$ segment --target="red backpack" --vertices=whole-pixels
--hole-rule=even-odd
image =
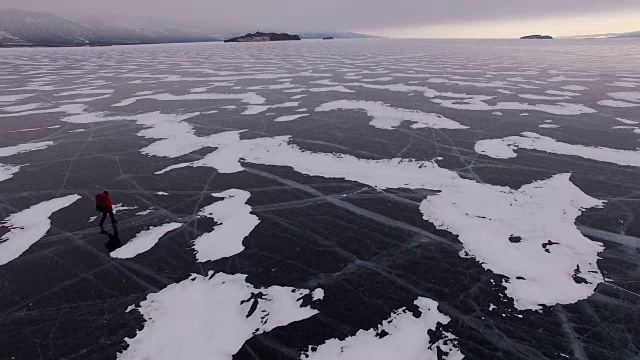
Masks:
[[[108,211],[106,204],[106,195],[102,193],[95,195],[96,209],[96,211],[100,212],[104,212]]]

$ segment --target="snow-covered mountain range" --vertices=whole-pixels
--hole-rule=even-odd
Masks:
[[[64,17],[50,13],[8,9],[4,10],[0,9],[0,46],[89,46],[130,44],[219,41],[226,39],[241,33],[246,33],[245,29],[240,29],[229,31],[214,30],[210,24],[184,23],[161,20],[104,16]],[[336,38],[356,38],[369,36],[355,33],[309,32],[299,34],[304,38],[310,39],[330,36]]]

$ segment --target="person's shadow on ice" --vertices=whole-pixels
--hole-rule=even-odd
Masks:
[[[106,231],[102,232],[109,238],[109,240],[105,245],[105,246],[109,252],[110,253],[123,246],[119,237],[118,232],[111,233]]]

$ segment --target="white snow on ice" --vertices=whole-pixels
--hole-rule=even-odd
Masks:
[[[296,115],[292,115],[282,116],[275,119],[273,120],[276,122],[286,122],[296,120],[303,117],[310,115],[308,114],[298,114]]]
[[[0,110],[2,110],[6,112],[21,112],[35,109],[40,108],[44,106],[46,106],[46,104],[42,103],[30,103],[32,104],[18,105],[4,107]]]
[[[607,95],[615,99],[624,101],[633,102],[640,102],[640,92],[613,92],[615,93],[610,93]]]
[[[565,91],[549,90],[548,90],[544,92],[551,95],[567,96],[569,97],[574,96],[578,96],[582,95],[582,94],[574,92]]]
[[[632,125],[639,124],[640,122],[631,120],[629,120],[621,118],[617,118],[615,119],[625,124],[626,124]]]
[[[198,161],[173,165],[157,173],[189,166],[211,167],[222,173],[231,173],[244,170],[240,161],[265,165],[288,166],[303,174],[354,181],[381,189],[394,188],[429,189],[442,192],[424,200],[421,207],[425,220],[432,222],[439,228],[449,230],[458,235],[465,248],[463,254],[473,256],[486,268],[508,277],[504,284],[518,309],[536,309],[542,304],[572,303],[590,296],[602,278],[596,264],[601,245],[586,238],[575,227],[574,220],[584,209],[602,205],[601,201],[589,197],[572,184],[568,174],[557,175],[545,181],[525,185],[519,190],[479,183],[461,178],[456,172],[440,168],[434,162],[405,159],[367,160],[347,155],[308,152],[288,143],[289,136],[240,140],[238,132],[233,132],[234,142],[229,138],[214,151]],[[582,268],[586,282],[576,283],[573,278],[576,267]],[[511,235],[522,236],[529,245],[513,244],[508,240]],[[550,240],[559,244],[551,253],[544,251],[542,244]],[[513,253],[511,257],[502,256],[506,252]],[[521,275],[526,280],[516,280]]]
[[[30,97],[36,95],[34,94],[18,94],[14,95],[0,95],[0,103],[9,102],[14,102]]]
[[[126,339],[129,347],[117,356],[118,360],[151,359],[155,360],[202,359],[230,360],[246,341],[255,335],[265,333],[282,326],[311,317],[318,312],[312,308],[302,307],[302,297],[310,294],[310,290],[302,290],[288,287],[272,286],[268,288],[255,288],[246,281],[246,275],[232,275],[217,273],[206,277],[195,275],[179,283],[170,285],[159,292],[151,294],[135,309],[145,317],[145,324],[132,339]]]
[[[182,223],[169,223],[160,226],[152,227],[139,233],[131,240],[121,247],[110,253],[111,257],[124,259],[127,258],[132,258],[151,249],[165,234],[182,226]]]
[[[564,100],[571,99],[571,97],[567,96],[550,96],[531,94],[519,94],[518,96],[522,98],[534,100]]]
[[[31,143],[26,143],[8,147],[0,148],[0,157],[6,157],[11,156],[22,153],[27,152],[45,149],[55,143],[51,141],[43,141],[45,142]],[[22,165],[9,165],[0,163],[0,182],[1,182],[10,178],[19,171]]]
[[[354,335],[343,340],[331,339],[315,348],[311,348],[304,352],[299,359],[320,360],[388,360],[396,359],[409,360],[434,360],[438,359],[453,360],[459,360],[465,358],[454,343],[456,339],[451,333],[443,332],[443,337],[431,344],[428,333],[449,322],[450,318],[437,310],[438,303],[428,298],[419,297],[414,304],[419,308],[421,315],[417,317],[405,308],[394,311],[388,319],[383,321],[378,327],[367,330],[360,330]],[[438,356],[445,353],[444,357]],[[381,333],[387,335],[382,337]]]
[[[445,107],[462,110],[488,111],[503,110],[539,111],[557,115],[578,115],[588,113],[594,113],[598,111],[581,104],[566,103],[548,104],[534,104],[511,102],[500,102],[495,105],[490,105],[478,99],[447,100],[439,99],[433,99],[432,101]]]
[[[45,129],[54,129],[62,127],[60,125],[56,125],[56,126],[43,127],[39,128],[31,128],[17,130],[11,131],[8,131],[12,133],[17,132],[24,132],[35,131]]]
[[[197,215],[212,218],[219,223],[211,232],[201,235],[193,241],[196,254],[197,262],[214,261],[223,258],[229,257],[239,253],[244,249],[243,242],[244,238],[250,234],[260,221],[257,216],[251,214],[251,207],[246,203],[250,196],[250,193],[242,190],[232,189],[212,195],[216,197],[224,199],[214,203],[202,209]]]
[[[615,100],[602,100],[597,102],[597,104],[604,106],[622,108],[627,108],[640,106],[640,104],[637,104],[623,101]]]
[[[148,95],[143,96],[133,97],[112,105],[115,107],[120,107],[132,104],[139,100],[148,99],[163,101],[174,101],[197,100],[238,100],[250,104],[261,104],[265,102],[264,98],[254,93],[232,94],[217,94],[197,93],[182,95],[177,95],[166,93],[162,94]]]
[[[0,265],[3,265],[17,258],[36,242],[44,236],[51,226],[51,222],[49,218],[53,213],[70,205],[82,197],[78,195],[68,195],[68,196],[57,198],[39,203],[17,213],[11,215],[2,221],[1,225],[9,227],[10,231],[0,238]]]
[[[583,86],[577,85],[570,85],[562,87],[562,89],[572,91],[577,91],[588,90],[588,88]]]
[[[542,151],[557,154],[577,156],[587,159],[618,164],[620,165],[640,167],[640,150],[635,151],[614,149],[609,148],[570,144],[559,142],[554,139],[529,132],[521,133],[522,136],[515,136],[498,139],[490,139],[478,141],[475,146],[476,152],[495,158],[513,158],[517,156],[515,149],[521,148]]]
[[[567,304],[576,302],[590,296],[603,278],[597,266],[598,254],[604,246],[583,236],[573,223],[584,209],[601,206],[603,202],[588,196],[570,182],[570,174],[558,174],[547,180],[527,184],[516,190],[504,187],[489,186],[474,182],[460,182],[443,190],[436,196],[428,197],[420,206],[423,216],[438,228],[457,234],[464,247],[460,255],[470,254],[486,268],[509,278],[503,284],[506,288],[506,294],[512,298],[517,309],[539,309],[541,305]],[[586,281],[578,283],[575,279],[575,275]],[[548,253],[542,244],[549,244]],[[515,244],[509,238],[521,240]]]
[[[5,157],[15,155],[21,153],[39,150],[45,149],[55,143],[51,141],[43,141],[45,142],[31,143],[26,143],[8,147],[0,148],[0,157]]]
[[[251,105],[247,106],[247,110],[246,110],[240,114],[245,115],[253,115],[261,113],[266,111],[270,109],[276,108],[297,107],[299,104],[299,102],[286,102],[286,103],[271,105]]]
[[[410,128],[429,128],[452,129],[466,129],[467,127],[437,114],[420,112],[422,111],[395,108],[381,102],[362,101],[350,100],[340,100],[322,104],[314,110],[319,112],[343,109],[346,110],[363,110],[372,118],[370,125],[382,129],[393,129],[398,126],[404,121],[413,122]]]

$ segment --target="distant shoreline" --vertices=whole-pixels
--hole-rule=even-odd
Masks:
[[[16,49],[39,48],[92,48],[120,46],[155,45],[186,44],[224,43],[224,40],[216,40],[206,41],[187,41],[165,42],[128,43],[98,44],[49,44],[45,45],[41,44],[16,45],[0,44],[0,49]],[[338,38],[334,40],[404,40],[461,41],[519,41],[522,39],[514,38],[381,38]],[[630,37],[610,37],[606,38],[584,37],[579,38],[571,37],[560,37],[554,39],[553,43],[564,41],[582,41],[595,40],[599,41],[624,40],[640,40],[640,38]],[[315,39],[303,38],[302,41],[319,41],[323,39]],[[540,44],[538,41],[533,43]]]

